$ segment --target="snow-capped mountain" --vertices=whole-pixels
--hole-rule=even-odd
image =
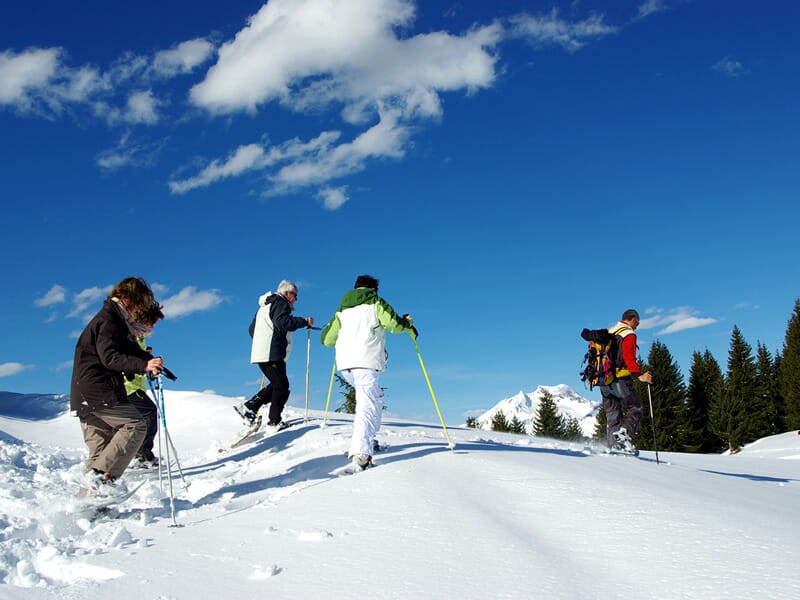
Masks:
[[[492,418],[498,411],[503,412],[509,422],[515,417],[524,425],[527,433],[531,434],[533,430],[533,424],[540,401],[544,391],[549,392],[553,397],[560,413],[564,418],[575,417],[580,424],[584,435],[591,437],[594,431],[596,414],[600,406],[600,401],[592,401],[583,397],[570,387],[563,384],[552,386],[539,386],[535,391],[528,393],[521,391],[509,398],[504,399],[478,417],[476,422],[481,429],[491,429]]]

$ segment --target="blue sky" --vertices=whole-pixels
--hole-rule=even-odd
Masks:
[[[779,351],[798,290],[797,233],[800,141],[797,4],[715,0],[415,2],[403,0],[272,0],[265,4],[232,0],[226,3],[21,3],[8,7],[0,26],[0,169],[4,218],[1,317],[7,340],[0,355],[0,389],[19,392],[67,393],[75,339],[112,284],[131,274],[147,278],[168,312],[151,342],[179,378],[175,389],[212,390],[225,395],[251,395],[260,383],[257,368],[249,364],[248,326],[259,296],[287,277],[301,286],[296,314],[327,322],[359,273],[380,278],[382,295],[400,311],[416,317],[421,352],[446,419],[454,424],[521,390],[564,383],[581,391],[582,328],[608,326],[629,306],[646,316],[638,334],[643,356],[655,338],[665,342],[687,378],[692,351],[710,349],[724,367],[734,323],[754,347],[758,340]],[[413,345],[407,336],[391,336],[385,384],[387,408],[395,414],[436,418]],[[312,337],[310,405],[323,408],[334,354]],[[295,404],[303,402],[307,338],[300,331],[289,365]]]

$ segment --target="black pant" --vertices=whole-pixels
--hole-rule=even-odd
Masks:
[[[263,388],[246,403],[247,407],[256,412],[265,404],[270,403],[268,424],[276,424],[280,422],[283,409],[290,396],[289,381],[286,372],[286,364],[284,360],[257,364],[270,383]]]
[[[155,404],[144,390],[138,390],[127,397],[129,403],[133,405],[144,418],[147,425],[147,431],[144,439],[136,455],[141,457],[147,460],[152,461],[154,457],[153,449],[154,441],[158,428],[158,411]]]
[[[633,381],[629,378],[616,380],[609,386],[600,386],[603,405],[606,414],[607,424],[607,441],[610,447],[613,443],[613,434],[624,426],[632,441],[635,437],[643,413],[641,401],[635,390]],[[623,419],[623,410],[625,414]]]

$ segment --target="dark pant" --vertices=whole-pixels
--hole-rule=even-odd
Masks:
[[[139,390],[128,396],[128,402],[134,406],[141,414],[145,419],[147,423],[147,432],[143,441],[137,453],[137,455],[151,462],[155,456],[153,452],[154,439],[158,430],[158,412],[157,407],[144,390]]]
[[[280,422],[283,409],[290,396],[289,381],[286,372],[286,364],[284,360],[271,362],[257,363],[262,372],[269,381],[269,385],[263,388],[246,403],[247,407],[256,412],[265,404],[270,403],[268,423],[275,424]]]
[[[623,426],[625,428],[632,441],[635,437],[642,415],[642,403],[635,390],[633,380],[629,379],[618,379],[609,386],[601,386],[602,401],[607,421],[607,441],[610,448],[614,440],[612,435]],[[625,414],[623,419],[623,408]]]

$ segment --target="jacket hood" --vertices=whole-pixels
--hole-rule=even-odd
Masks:
[[[259,306],[263,306],[267,304],[267,300],[270,296],[274,296],[274,293],[271,291],[269,291],[264,294],[260,296],[258,302]]]
[[[345,294],[340,303],[340,310],[343,310],[366,303],[377,298],[377,294],[372,289],[366,288],[358,288],[353,290],[352,290]]]

